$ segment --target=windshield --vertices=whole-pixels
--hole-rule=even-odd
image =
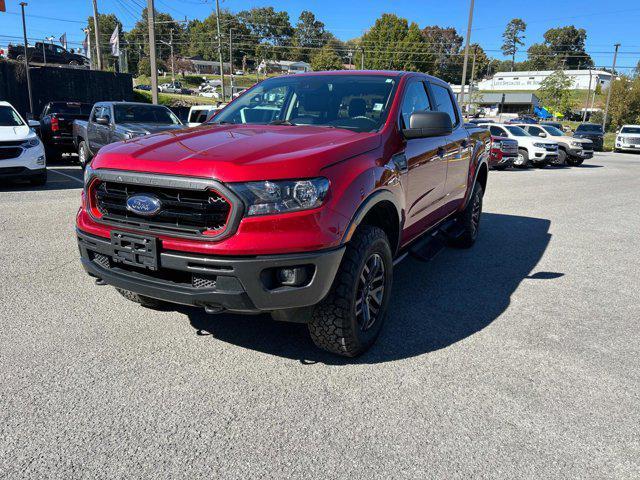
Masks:
[[[542,126],[543,129],[547,131],[546,132],[553,136],[564,136],[564,133],[560,130],[557,128],[553,126]]]
[[[52,103],[49,107],[47,114],[56,113],[64,114],[85,115],[89,115],[92,108],[92,104],[82,103],[66,103]]]
[[[529,134],[520,127],[514,126],[505,126],[505,127],[512,135],[517,136],[530,136]]]
[[[0,106],[0,127],[13,127],[20,126],[24,125],[24,123],[16,111],[12,107],[6,106]]]
[[[576,130],[576,132],[589,132],[602,133],[602,129],[601,125],[593,124],[580,124]]]
[[[391,93],[396,83],[395,78],[373,75],[319,75],[317,76],[292,76],[273,78],[263,82],[241,96],[214,118],[213,123],[309,125],[343,128],[358,132],[368,132],[377,130],[382,126],[386,118],[390,104]]]
[[[620,131],[620,133],[627,133],[636,134],[640,134],[640,127],[623,127]]]
[[[115,123],[152,123],[176,125],[180,124],[178,118],[167,108],[163,106],[131,105],[123,104],[116,104],[114,107]]]

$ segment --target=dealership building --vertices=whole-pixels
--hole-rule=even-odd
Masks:
[[[521,90],[531,91],[539,88],[544,79],[555,72],[550,70],[548,71],[528,71],[498,72],[491,78],[477,82],[477,89],[481,91],[498,91]],[[565,70],[564,72],[573,82],[571,88],[573,90],[583,90],[594,89],[598,84],[603,89],[607,88],[611,80],[611,73],[601,70]]]

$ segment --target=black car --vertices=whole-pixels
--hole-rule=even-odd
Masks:
[[[573,137],[578,138],[582,138],[591,140],[593,142],[594,150],[599,151],[603,151],[604,139],[604,131],[601,124],[597,124],[587,123],[583,123],[578,126],[573,135]]]
[[[85,56],[70,52],[62,47],[51,43],[35,42],[34,46],[28,46],[27,53],[29,62],[50,64],[59,64],[89,67],[89,59]],[[24,61],[24,46],[20,45],[8,45],[7,58],[15,60]]]
[[[145,84],[142,84],[134,86],[134,90],[135,89],[146,91],[150,91],[152,87],[149,85]]]
[[[76,120],[87,120],[91,111],[92,105],[88,103],[76,102],[55,101],[46,104],[39,118],[40,124],[39,134],[44,145],[46,152],[47,159],[50,161],[59,159],[62,153],[70,153],[75,152],[75,147],[73,141],[73,122]]]

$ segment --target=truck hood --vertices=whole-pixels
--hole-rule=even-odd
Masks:
[[[117,125],[118,129],[121,131],[136,133],[143,135],[153,134],[165,131],[178,130],[186,128],[182,125],[173,125],[150,123],[152,124],[136,123],[122,123]]]
[[[320,175],[323,167],[372,150],[380,145],[380,135],[376,133],[358,133],[342,129],[312,126],[242,125],[205,125],[190,129],[165,132],[103,147],[92,163],[92,167],[213,178],[227,182],[308,178]]]
[[[0,141],[15,141],[25,139],[31,135],[31,130],[29,126],[24,125],[15,127],[11,126],[0,126]]]

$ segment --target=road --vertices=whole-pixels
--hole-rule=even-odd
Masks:
[[[152,311],[122,299],[110,286],[96,286],[79,265],[73,222],[80,195],[79,169],[71,166],[52,167],[48,187],[0,186],[0,478],[238,478],[385,478],[640,478],[640,155],[600,153],[581,168],[491,172],[478,244],[471,251],[445,250],[428,264],[409,258],[396,267],[393,299],[387,324],[375,347],[359,359],[346,361],[314,349],[303,325],[277,324],[267,317],[209,316],[198,310]]]

